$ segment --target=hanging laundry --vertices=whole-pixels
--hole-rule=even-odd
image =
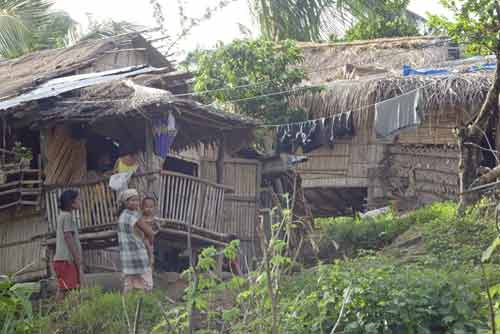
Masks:
[[[377,138],[386,138],[403,129],[418,126],[421,122],[423,117],[422,117],[420,109],[420,89],[408,93],[376,104],[375,111],[375,132]]]
[[[343,112],[343,113],[339,113],[329,118],[325,119],[324,123],[323,132],[323,141],[324,145],[329,145],[332,150],[337,139],[342,138],[352,137],[354,135],[353,112]]]
[[[297,131],[297,127],[294,125],[287,124],[282,126],[278,127],[277,134],[277,149],[278,153],[293,153],[293,146]]]
[[[153,119],[153,128],[154,148],[155,154],[163,158],[166,158],[177,134],[177,131],[175,118],[172,113],[169,113],[168,117],[161,116]]]
[[[308,153],[322,146],[323,144],[322,136],[324,120],[316,120],[308,122],[304,125],[304,129],[303,131],[306,135],[303,140],[301,144],[304,153]]]

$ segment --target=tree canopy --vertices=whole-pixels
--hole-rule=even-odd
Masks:
[[[301,51],[292,41],[284,41],[278,44],[265,39],[257,40],[238,40],[213,50],[199,50],[191,54],[185,64],[195,73],[195,81],[194,88],[195,92],[212,91],[201,95],[201,99],[207,103],[215,102],[237,112],[269,122],[285,122],[303,120],[306,116],[303,110],[289,107],[287,96],[295,94],[294,87],[306,77],[304,71],[296,66],[304,60]],[[275,94],[286,90],[286,94]]]
[[[45,26],[50,20],[50,13],[49,11],[51,4],[48,0],[0,0],[0,57],[5,58],[13,58],[21,55],[34,49],[34,45],[37,44],[37,33],[41,27]]]
[[[454,18],[450,19],[441,15],[429,15],[429,24],[436,34],[446,34],[457,43],[465,44],[467,53],[472,54],[500,54],[500,4],[498,0],[442,0],[441,3],[454,14]]]
[[[414,18],[409,17],[407,9],[410,0],[381,0],[372,11],[357,11],[353,13],[356,23],[346,31],[345,39],[350,41],[355,40],[362,40],[389,37],[414,36],[419,34],[417,23]]]

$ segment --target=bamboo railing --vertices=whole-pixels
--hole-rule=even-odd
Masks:
[[[40,188],[41,182],[41,170],[25,168],[18,164],[13,168],[9,169],[2,169],[2,173],[4,174],[4,181],[6,182],[0,184],[0,211],[15,206],[39,206],[39,201],[41,192]],[[0,166],[1,167],[5,167],[6,165]]]
[[[155,174],[159,174],[159,197],[158,201],[159,217],[177,223],[190,223],[195,226],[215,232],[224,232],[223,220],[223,213],[224,193],[228,188],[202,179],[171,172],[162,171]],[[79,190],[81,202],[81,208],[74,212],[74,217],[80,228],[87,228],[116,223],[117,219],[116,215],[118,208],[117,194],[108,187],[109,179],[106,178],[95,182],[63,186],[47,186],[44,191],[50,232],[54,232],[59,214],[58,199],[63,191],[69,189]],[[135,176],[133,178],[146,178],[152,174]]]

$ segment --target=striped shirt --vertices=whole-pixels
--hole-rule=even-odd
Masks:
[[[118,238],[120,251],[120,255],[122,266],[122,270],[125,275],[143,275],[149,268],[149,258],[146,246],[141,235],[137,233],[136,223],[139,221],[140,213],[128,210],[124,210],[121,214],[118,220]]]

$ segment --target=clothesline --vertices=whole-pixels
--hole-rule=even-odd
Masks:
[[[339,113],[339,114],[348,112],[352,112],[368,108],[373,107],[386,102],[400,98],[404,96],[409,95],[419,90],[435,84],[437,82],[431,82],[433,83],[426,84],[411,90],[399,95],[389,98],[385,100],[353,109]],[[323,120],[323,119],[333,116],[337,114],[331,114],[327,117],[327,116],[314,119],[305,120],[305,121],[296,122],[280,124],[268,124],[257,126],[260,128],[277,128],[286,125],[294,125]]]

